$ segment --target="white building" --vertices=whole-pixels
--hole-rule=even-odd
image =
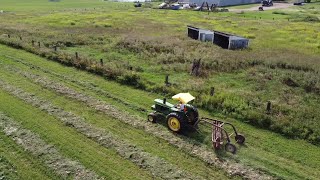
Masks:
[[[226,6],[237,5],[248,4],[257,3],[261,3],[261,0],[179,0],[179,2],[187,3],[192,4],[194,3],[198,5],[199,6],[201,6],[203,2],[207,2],[209,5],[210,7],[212,4],[216,4],[218,6]]]

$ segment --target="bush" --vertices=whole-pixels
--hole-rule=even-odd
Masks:
[[[290,77],[286,77],[285,79],[284,77],[283,83],[291,87],[299,87],[299,85],[295,80]]]
[[[139,75],[135,73],[130,72],[132,73],[127,73],[123,75],[118,77],[117,81],[121,83],[122,84],[133,86],[140,89],[146,89],[145,85],[143,84]]]
[[[290,19],[291,18],[294,20],[292,21],[305,22],[320,22],[320,19],[315,15],[310,15],[312,14],[307,15],[303,14],[294,14],[296,15],[291,15]]]
[[[302,19],[302,21],[307,22],[320,22],[320,20],[317,16],[311,15],[309,15],[305,17]]]
[[[111,28],[113,26],[109,24],[105,24],[104,27],[107,28]]]
[[[311,92],[315,93],[316,94],[320,95],[320,85],[318,84],[317,83],[315,80],[309,80],[309,82],[308,80],[304,86],[305,91],[310,93]]]
[[[281,11],[273,11],[272,14],[286,15],[290,15],[288,13]]]

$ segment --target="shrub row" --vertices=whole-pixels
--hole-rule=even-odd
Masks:
[[[89,59],[85,57],[77,58],[73,55],[63,52],[56,52],[51,49],[45,48],[38,48],[34,46],[23,43],[16,41],[7,41],[0,38],[0,43],[17,49],[22,49],[26,51],[40,56],[50,60],[56,61],[67,66],[75,67],[79,69],[88,71],[95,74],[100,75],[109,79],[116,80],[121,83],[125,84],[129,82],[133,85],[143,87],[140,82],[140,77],[136,74],[132,72],[128,73],[124,70],[112,68],[102,65],[96,61]],[[130,81],[125,80],[130,78]],[[131,83],[134,82],[134,84]]]

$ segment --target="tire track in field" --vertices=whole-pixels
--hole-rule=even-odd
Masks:
[[[131,161],[141,168],[145,169],[151,172],[154,177],[165,179],[202,179],[199,177],[194,176],[191,174],[183,171],[173,165],[158,157],[156,157],[123,140],[119,139],[110,133],[106,132],[102,129],[93,127],[90,124],[86,123],[84,119],[53,105],[49,102],[41,99],[32,94],[28,93],[1,80],[0,81],[0,87],[12,95],[44,111],[46,111],[61,121],[67,126],[72,127],[87,137],[95,141],[101,145],[110,148],[115,149],[118,154],[122,157]]]
[[[64,157],[51,145],[48,144],[44,141],[36,134],[28,130],[23,128],[16,122],[1,112],[0,113],[0,129],[8,136],[12,138],[15,142],[23,147],[27,151],[31,152],[35,156],[39,157],[43,161],[45,165],[52,169],[60,176],[65,179],[72,177],[75,179],[84,179],[82,180],[91,179],[101,179],[94,173],[88,170],[82,165],[78,162]]]
[[[87,104],[88,106],[100,111],[134,127],[143,129],[147,132],[155,136],[163,139],[170,143],[170,144],[179,148],[193,156],[197,157],[209,165],[213,165],[226,171],[228,175],[233,176],[240,176],[246,179],[273,179],[273,177],[259,170],[254,169],[244,165],[240,163],[234,162],[226,159],[222,160],[218,158],[212,150],[208,150],[205,145],[196,145],[183,139],[183,138],[176,135],[168,131],[164,131],[159,127],[155,125],[151,124],[137,116],[133,116],[125,112],[119,110],[115,107],[105,102],[85,94],[83,94],[61,84],[35,74],[23,71],[18,68],[14,68],[10,66],[4,66],[8,70],[17,73],[46,88],[54,91],[58,93]]]

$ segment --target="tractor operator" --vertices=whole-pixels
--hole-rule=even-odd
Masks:
[[[180,100],[179,102],[176,106],[178,109],[183,110],[184,110],[185,106],[185,104],[183,104]]]

